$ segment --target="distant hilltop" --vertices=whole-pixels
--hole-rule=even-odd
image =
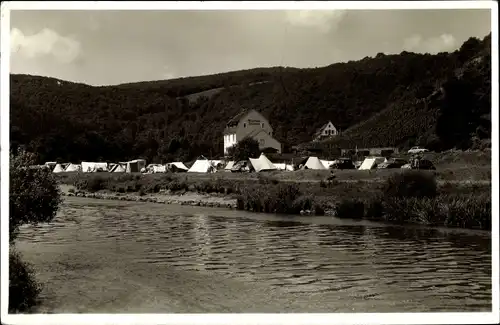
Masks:
[[[26,75],[11,75],[11,147],[22,145],[39,154],[41,162],[54,160],[71,161],[107,159],[121,161],[140,156],[151,162],[177,160],[187,161],[201,155],[216,157],[223,155],[223,133],[228,121],[244,109],[254,109],[266,116],[273,127],[273,135],[282,145],[282,152],[288,152],[291,147],[312,141],[318,129],[330,121],[342,132],[339,136],[318,142],[326,147],[409,147],[415,145],[429,146],[436,149],[486,147],[491,143],[491,33],[483,39],[469,38],[458,51],[433,55],[404,52],[397,55],[378,54],[361,60],[333,64],[327,67],[304,69],[275,67],[244,70],[205,76],[97,87],[50,78]]]

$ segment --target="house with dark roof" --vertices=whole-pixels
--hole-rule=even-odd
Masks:
[[[262,150],[268,148],[273,148],[279,153],[281,153],[281,143],[273,138],[273,129],[266,118],[260,113],[252,109],[250,110],[245,110],[236,115],[228,122],[224,131],[224,154],[228,154],[228,148],[233,146],[246,137],[252,138],[259,142],[259,148]]]
[[[330,120],[328,123],[324,124],[321,128],[317,129],[313,137],[313,141],[318,141],[333,137],[339,135],[339,131],[337,129]]]

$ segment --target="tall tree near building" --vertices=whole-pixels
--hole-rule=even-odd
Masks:
[[[235,161],[247,160],[249,158],[258,158],[260,154],[259,144],[256,140],[247,137],[243,139],[233,146],[228,149],[228,156]]]

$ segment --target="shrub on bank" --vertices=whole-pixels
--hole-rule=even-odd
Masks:
[[[473,187],[462,189],[460,193],[451,195],[452,189],[450,184],[446,184],[438,195],[437,185],[433,175],[425,172],[417,171],[409,171],[390,177],[383,186],[380,194],[365,201],[357,199],[344,199],[335,204],[335,215],[339,218],[363,218],[376,221],[384,221],[394,223],[411,223],[428,225],[480,229],[487,230],[491,229],[491,216],[492,210],[490,193],[476,194]]]
[[[37,169],[29,168],[36,160],[34,155],[19,149],[15,154],[11,152],[10,159],[10,182],[9,205],[10,209],[9,220],[9,302],[8,309],[10,313],[27,312],[37,305],[41,287],[36,282],[33,269],[27,263],[23,262],[13,246],[20,227],[24,224],[35,224],[49,222],[55,217],[61,202],[61,193],[53,174],[48,169]]]
[[[362,201],[355,199],[344,199],[335,205],[335,216],[339,218],[345,218],[360,219],[364,217],[364,204]]]
[[[318,201],[317,203],[312,195],[302,195],[298,184],[271,184],[264,186],[260,185],[243,187],[240,194],[237,197],[237,209],[255,212],[286,214],[299,214],[303,211],[309,211],[316,215],[324,215],[324,208]]]
[[[408,197],[423,198],[431,198],[437,196],[437,183],[434,175],[430,173],[421,171],[409,170],[390,176],[385,183],[383,189],[384,196],[388,198],[404,198]]]
[[[445,219],[444,225],[451,227],[469,228],[476,229],[491,230],[492,205],[491,196],[487,195],[476,195],[471,193],[470,195],[466,196],[455,197],[451,196],[447,198],[447,204],[442,207],[441,213],[444,215]]]
[[[492,213],[491,196],[487,195],[475,195],[473,192],[468,194],[454,195],[441,195],[434,198],[417,198],[413,197],[399,198],[386,198],[382,200],[373,200],[370,205],[365,214],[365,219],[385,221],[393,223],[411,223],[438,226],[442,226],[475,229],[490,230]]]
[[[388,198],[383,202],[384,220],[393,223],[413,223],[429,225],[436,225],[443,224],[442,216],[439,212],[441,203],[439,198],[422,198],[409,197],[405,198]]]
[[[107,188],[107,182],[104,178],[99,176],[98,174],[94,177],[81,179],[77,179],[74,184],[74,185],[78,190],[92,192],[96,192]]]
[[[40,284],[35,281],[35,273],[31,265],[21,259],[19,253],[11,248],[9,255],[9,302],[8,307],[9,313],[23,313],[31,311],[32,308],[38,304],[38,298],[42,288]]]
[[[368,200],[368,201],[365,206],[365,210],[364,217],[369,220],[375,221],[379,221],[384,219],[384,214],[383,199],[379,196]]]

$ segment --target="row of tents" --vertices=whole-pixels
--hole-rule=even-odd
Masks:
[[[146,160],[142,159],[138,159],[130,161],[114,163],[100,162],[81,162],[80,164],[68,163],[47,162],[43,165],[33,166],[31,167],[38,168],[46,168],[51,169],[53,173],[76,172],[92,173],[95,172],[139,172],[146,167]]]
[[[91,173],[96,172],[129,173],[134,173],[138,172],[145,173],[187,172],[207,173],[211,173],[219,171],[244,172],[256,172],[276,170],[290,171],[306,169],[317,170],[327,170],[338,161],[321,160],[317,157],[309,157],[305,158],[297,164],[273,163],[262,153],[259,158],[252,158],[242,161],[236,161],[210,160],[202,157],[195,161],[192,166],[188,168],[183,162],[173,162],[165,164],[152,164],[146,165],[146,160],[140,159],[124,162],[115,163],[97,162],[82,162],[81,164],[48,162],[44,165],[36,166],[42,168],[50,168],[54,173],[77,172]],[[368,170],[376,168],[376,166],[387,161],[385,157],[367,157],[364,161],[360,162],[357,169],[362,170]]]

